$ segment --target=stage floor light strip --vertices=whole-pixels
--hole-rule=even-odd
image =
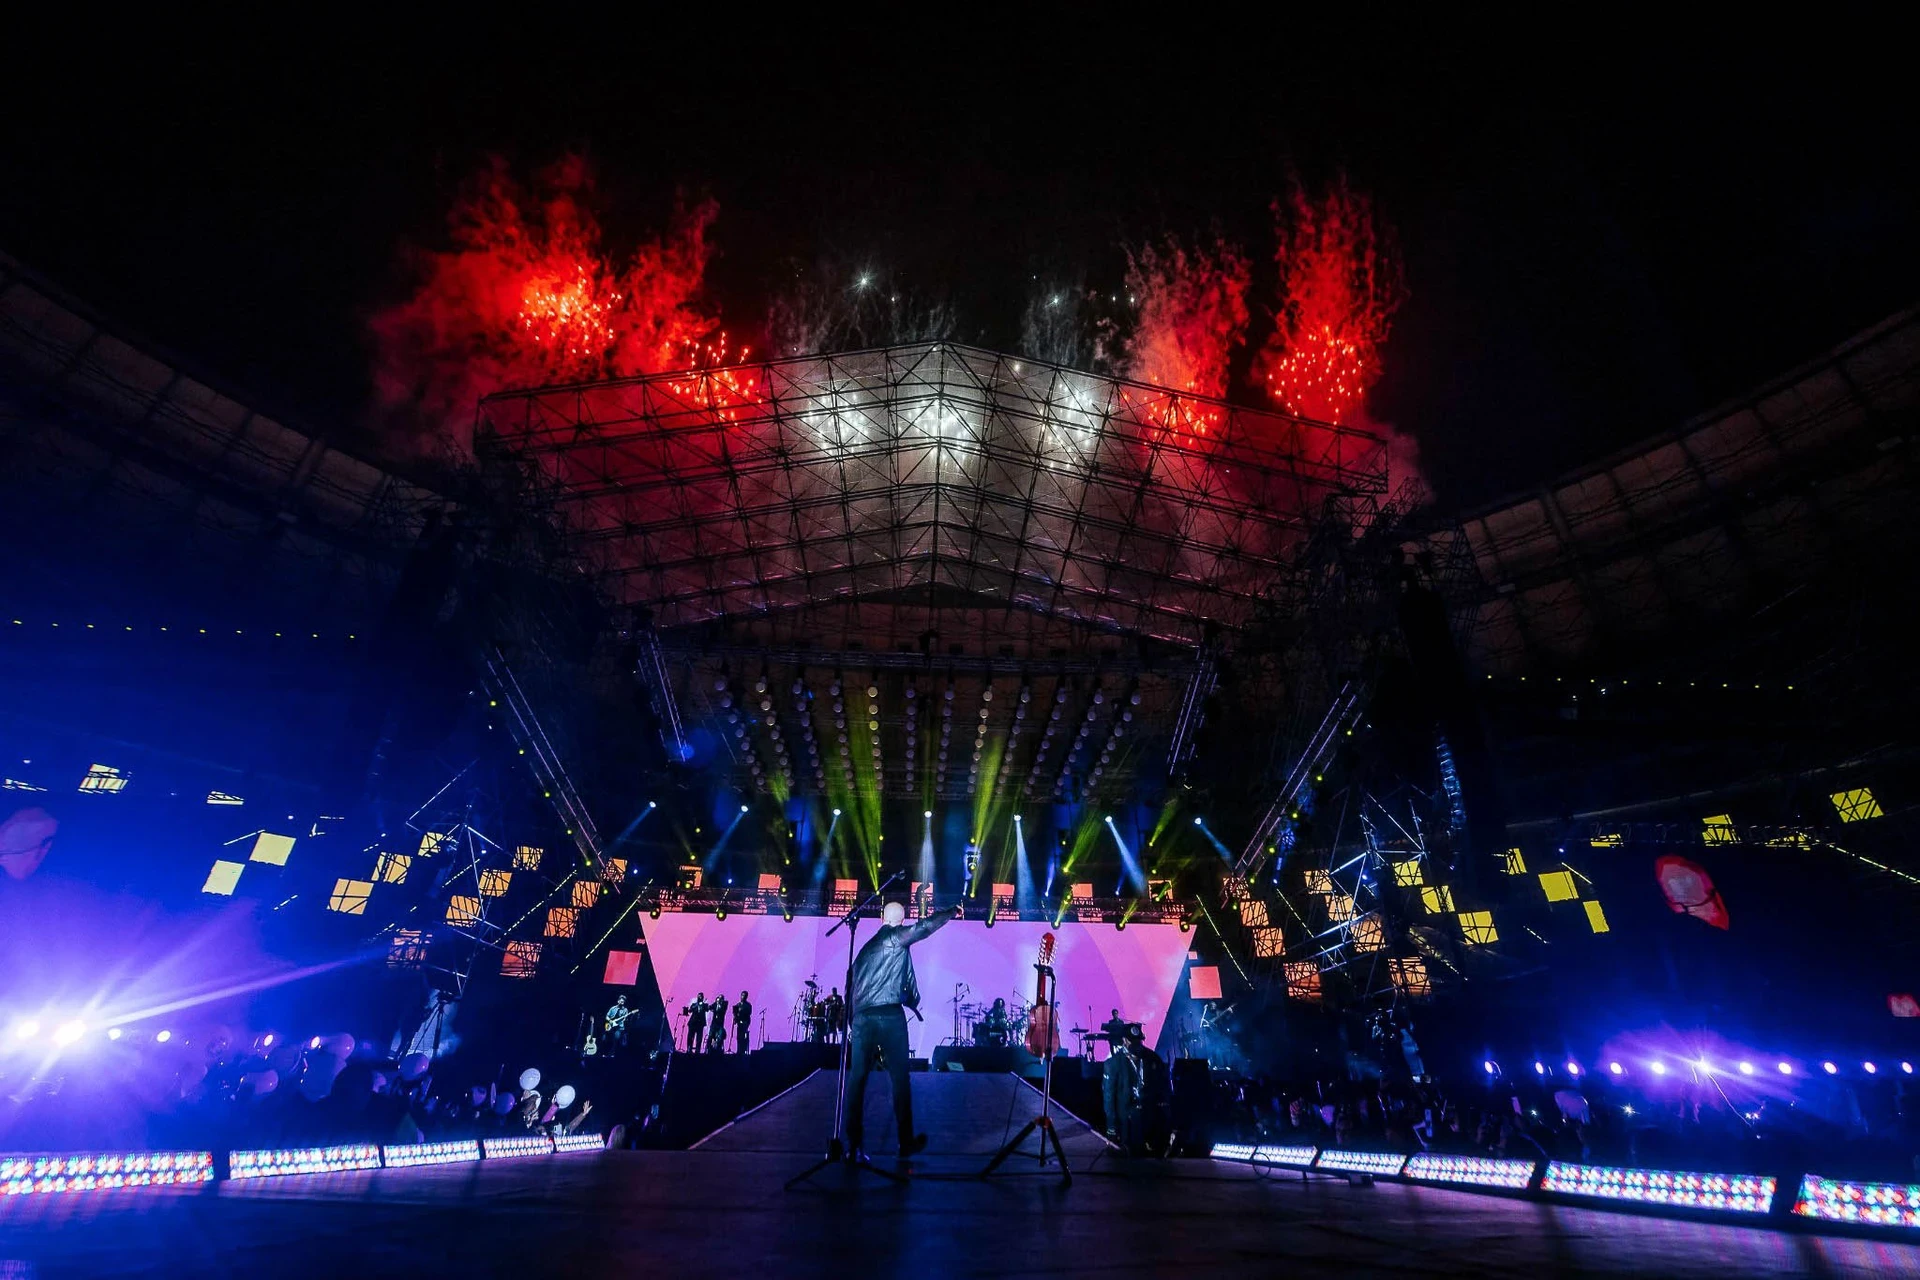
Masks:
[[[382,1152],[386,1168],[415,1167],[477,1161],[481,1159],[479,1143],[475,1140],[383,1146]]]
[[[605,1139],[603,1135],[589,1133],[557,1135],[552,1141],[555,1152],[573,1152],[605,1149]]]
[[[482,1140],[485,1157],[489,1159],[499,1159],[550,1154],[555,1150],[552,1140],[542,1136],[525,1136]]]
[[[1237,1144],[1214,1144],[1209,1151],[1210,1157],[1215,1159],[1244,1162],[1253,1160],[1257,1150],[1256,1146]]]
[[[1824,1178],[1809,1174],[1803,1177],[1793,1211],[1794,1215],[1827,1221],[1908,1228],[1920,1227],[1920,1185],[1850,1181]]]
[[[1555,1161],[1549,1164],[1541,1190],[1577,1196],[1733,1212],[1765,1214],[1769,1211],[1778,1181],[1770,1176],[1681,1172],[1580,1165]]]
[[[375,1169],[381,1166],[380,1147],[370,1144],[355,1144],[328,1147],[233,1151],[230,1161],[230,1177],[235,1180],[286,1175]]]
[[[1518,1190],[1524,1190],[1531,1184],[1537,1162],[1527,1160],[1429,1154],[1423,1153],[1412,1157],[1402,1175],[1413,1180]]]
[[[1274,1146],[1260,1145],[1256,1152],[1256,1161],[1294,1168],[1309,1168],[1313,1163],[1320,1149],[1310,1145],[1290,1145]]]
[[[153,1152],[22,1155],[0,1155],[0,1195],[60,1193],[152,1186],[176,1186],[208,1183],[213,1179],[212,1152],[173,1151]]]
[[[1327,1149],[1320,1152],[1314,1169],[1388,1176],[1398,1175],[1407,1158],[1400,1153]]]

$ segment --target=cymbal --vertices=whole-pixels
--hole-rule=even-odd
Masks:
[[[1079,1035],[1088,1035],[1094,1033],[1089,1029],[1077,1026],[1068,1029],[1068,1034]]]

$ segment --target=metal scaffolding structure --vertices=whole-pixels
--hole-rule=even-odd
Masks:
[[[500,395],[483,402],[478,440],[489,474],[518,473],[517,511],[541,524],[610,605],[638,615],[638,670],[670,753],[710,749],[731,762],[743,787],[781,794],[1089,799],[1124,792],[1143,774],[1164,775],[1170,745],[1186,756],[1219,663],[1272,646],[1276,622],[1315,598],[1299,580],[1318,530],[1335,521],[1339,543],[1353,543],[1388,505],[1384,447],[1366,434],[944,342]],[[1299,692],[1277,676],[1240,696],[1279,699]]]

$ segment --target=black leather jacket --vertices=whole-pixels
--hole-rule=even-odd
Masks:
[[[959,916],[960,908],[950,908],[912,924],[897,927],[883,926],[859,951],[854,966],[849,1004],[854,1011],[877,1007],[902,1006],[918,1010],[920,995],[908,949]]]

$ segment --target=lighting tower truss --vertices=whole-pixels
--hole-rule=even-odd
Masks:
[[[1204,684],[1247,638],[1308,601],[1297,576],[1317,528],[1334,519],[1346,544],[1389,503],[1383,444],[1370,435],[982,350],[939,342],[497,395],[482,403],[476,438],[491,496],[537,526],[615,613],[643,618],[636,663],[670,760],[710,745],[744,790],[845,796],[1096,798],[1187,753]],[[1236,696],[1281,704],[1291,686],[1279,673]]]
[[[1387,799],[1355,789],[1344,798],[1359,839],[1337,838],[1324,849],[1302,855],[1283,868],[1278,886],[1230,876],[1223,882],[1223,905],[1240,916],[1246,950],[1267,977],[1283,981],[1289,997],[1317,1003],[1330,998],[1360,1005],[1424,999],[1439,985],[1463,978],[1466,960],[1451,888],[1445,881],[1446,860],[1432,844],[1430,824],[1421,816],[1440,801],[1407,786]]]

